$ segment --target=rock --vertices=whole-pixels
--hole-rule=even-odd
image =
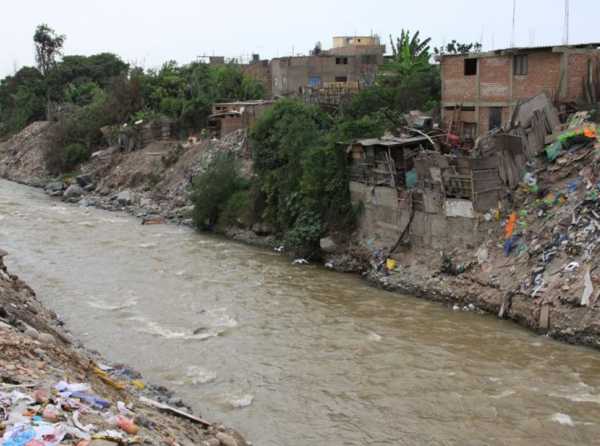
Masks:
[[[223,432],[217,432],[216,437],[220,442],[221,445],[226,446],[241,446],[241,445],[233,436]]]
[[[0,249],[0,259],[1,259],[8,255],[8,252],[2,249]]]
[[[34,339],[40,339],[40,333],[35,328],[28,326],[27,326],[24,331],[23,333],[27,336],[28,336]]]
[[[78,198],[85,193],[84,192],[83,190],[79,185],[73,184],[68,187],[65,191],[63,195],[66,199]]]
[[[203,446],[219,446],[221,445],[221,441],[220,443],[219,439],[213,437],[208,439],[203,442]]]
[[[274,230],[273,226],[267,223],[261,222],[257,222],[259,223],[255,223],[252,227],[252,231],[257,235],[261,236],[265,236],[273,234]]]
[[[54,344],[55,342],[55,337],[48,333],[42,333],[40,334],[39,335],[39,341],[46,344]]]
[[[153,202],[150,198],[142,198],[140,201],[140,206],[144,208],[147,208],[152,206]]]
[[[181,398],[175,397],[173,397],[168,400],[168,404],[175,407],[183,407],[184,405],[184,404]]]
[[[54,181],[56,182],[51,182],[46,185],[44,189],[46,193],[47,193],[52,196],[58,196],[62,195],[65,185],[62,181]]]
[[[92,179],[90,175],[84,174],[76,177],[76,181],[79,186],[83,188],[84,188],[92,183]]]
[[[98,439],[93,439],[90,444],[90,446],[116,446],[117,443],[110,441]]]
[[[330,237],[325,237],[320,240],[320,244],[321,250],[322,250],[327,253],[333,253],[337,251],[338,247],[334,240]]]
[[[132,194],[130,191],[126,190],[125,191],[121,191],[116,197],[117,202],[121,205],[129,205],[133,202]]]

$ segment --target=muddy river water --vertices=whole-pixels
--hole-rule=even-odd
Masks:
[[[41,191],[0,180],[0,246],[10,252],[7,265],[36,289],[41,299],[61,316],[76,337],[112,361],[123,361],[140,370],[151,381],[171,387],[205,417],[236,427],[257,446],[356,445],[584,445],[600,443],[600,352],[563,345],[489,316],[452,311],[440,305],[374,289],[357,277],[334,273],[313,265],[297,266],[277,254],[174,226],[143,226],[127,215],[68,205],[45,196]]]

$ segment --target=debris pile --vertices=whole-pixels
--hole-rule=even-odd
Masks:
[[[107,366],[101,364],[101,358],[74,346],[55,315],[40,304],[32,290],[15,276],[9,274],[2,260],[6,253],[0,250],[0,392],[0,443],[4,446],[55,446],[60,445],[103,446],[135,444],[164,445],[243,446],[247,444],[239,434],[220,425],[212,424],[193,414],[183,403],[164,388],[145,384],[138,373],[124,366]]]

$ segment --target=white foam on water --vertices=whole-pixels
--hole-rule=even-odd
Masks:
[[[149,248],[153,248],[159,246],[155,243],[143,243],[138,245],[141,248],[147,249]]]
[[[128,318],[128,320],[140,322],[140,326],[138,326],[137,331],[165,338],[166,339],[182,339],[186,338],[187,334],[183,331],[179,331],[168,328],[161,325],[156,322],[152,321],[140,316],[136,316],[134,317]]]
[[[131,298],[119,304],[110,304],[104,301],[96,300],[92,300],[87,303],[90,307],[106,311],[118,311],[122,310],[136,306],[138,302],[138,298]]]
[[[254,397],[253,395],[249,394],[244,394],[246,395],[236,396],[232,397],[228,402],[230,403],[233,408],[244,408],[249,406],[253,403]]]
[[[496,399],[501,399],[514,395],[516,392],[513,390],[506,390],[497,395],[492,395],[491,398]]]
[[[559,423],[559,424],[573,427],[575,424],[570,416],[566,414],[560,413],[556,413],[552,415],[552,421]]]
[[[86,221],[81,222],[77,223],[78,225],[93,228],[91,227],[95,227],[95,224],[92,222]]]
[[[367,335],[368,340],[376,342],[378,342],[382,340],[382,336],[374,332],[369,332],[368,337]]]
[[[200,385],[209,383],[216,380],[217,376],[216,372],[208,370],[202,367],[198,366],[189,366],[186,371],[186,381],[194,385]]]

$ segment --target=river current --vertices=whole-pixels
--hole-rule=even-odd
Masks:
[[[148,380],[171,388],[205,418],[219,420],[241,431],[255,446],[364,445],[583,445],[600,443],[600,353],[584,348],[564,345],[526,331],[509,322],[468,312],[454,312],[444,306],[372,288],[358,277],[330,272],[316,265],[292,265],[290,260],[277,254],[172,225],[144,226],[128,215],[69,205],[47,197],[42,191],[0,180],[0,247],[10,252],[6,264],[36,290],[41,300],[60,315],[75,336],[113,362],[124,362],[141,371]]]

